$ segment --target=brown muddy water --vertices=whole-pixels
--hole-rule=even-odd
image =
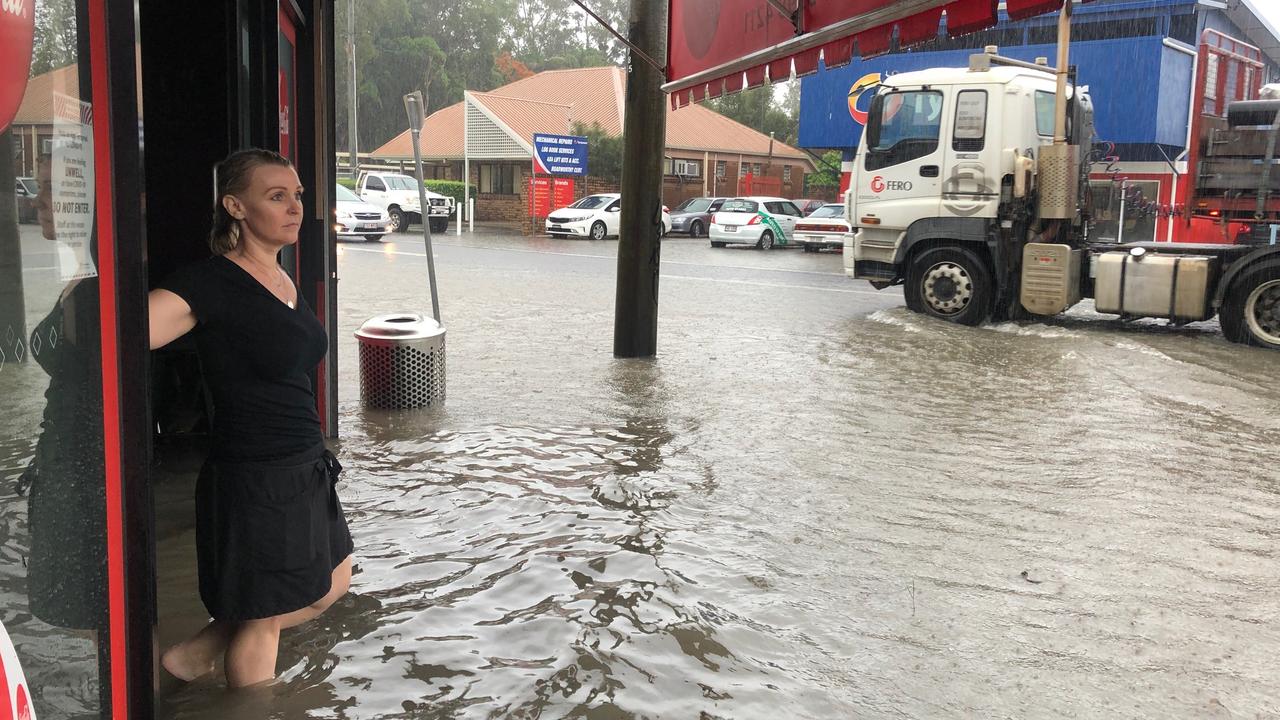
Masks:
[[[284,635],[278,685],[256,693],[227,693],[216,678],[163,689],[163,717],[419,718],[1254,717],[1280,713],[1274,658],[1280,646],[1280,566],[1274,546],[1280,523],[1278,355],[1227,344],[1212,322],[1180,329],[1112,321],[1083,308],[1050,322],[958,328],[911,315],[896,291],[877,292],[839,276],[839,255],[711,250],[694,241],[665,242],[658,359],[647,361],[611,357],[614,244],[446,238],[436,250],[448,346],[448,398],[444,409],[385,414],[360,407],[352,330],[376,312],[427,308],[422,254],[407,240],[385,247],[346,245],[341,258],[341,439],[334,445],[347,469],[341,489],[358,550],[352,592],[321,619]],[[160,544],[161,639],[167,642],[199,625],[189,524],[177,523]],[[5,482],[3,603],[21,603],[18,575],[7,570],[22,552],[22,509]],[[181,515],[186,492],[181,465],[158,491],[165,514]],[[72,716],[95,691],[70,686],[39,717]],[[21,641],[31,649],[60,634],[30,621]],[[5,467],[23,456],[22,442],[6,440]]]

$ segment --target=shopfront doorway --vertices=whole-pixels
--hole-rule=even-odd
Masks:
[[[301,245],[285,265],[326,327],[333,326],[332,160],[333,154],[331,81],[316,76],[330,66],[332,0],[274,3],[174,3],[162,0],[16,0],[0,9],[0,230],[0,691],[0,719],[30,714],[39,718],[144,718],[156,716],[155,639],[169,599],[195,590],[157,585],[157,548],[174,539],[156,531],[157,478],[181,484],[183,472],[157,471],[172,438],[198,451],[201,427],[198,416],[175,422],[174,405],[199,396],[199,365],[184,364],[180,348],[163,360],[147,351],[145,305],[147,290],[176,267],[206,256],[213,163],[239,146],[278,148],[294,159],[308,193]],[[313,378],[328,434],[336,432],[332,354]],[[165,516],[165,534],[194,519]],[[163,488],[165,497],[182,497],[184,487]]]

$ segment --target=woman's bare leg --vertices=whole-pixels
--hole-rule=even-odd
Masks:
[[[278,644],[279,630],[296,626],[320,615],[348,590],[352,572],[352,559],[350,555],[332,571],[330,590],[323,598],[308,606],[286,614],[243,623],[211,622],[191,638],[168,649],[162,656],[162,665],[169,673],[182,680],[189,681],[213,671],[215,659],[224,654],[228,684],[236,688],[273,678]],[[261,627],[245,628],[254,623],[276,626],[273,635]],[[269,674],[262,678],[260,665],[268,665],[267,646],[269,644]]]
[[[224,654],[233,632],[235,628],[234,624],[214,620],[188,639],[171,647],[162,654],[161,662],[166,671],[175,677],[187,682],[213,671],[216,659]]]
[[[329,591],[324,597],[308,606],[292,612],[279,616],[282,629],[296,626],[320,615],[348,591],[352,574],[352,557],[348,556],[333,571],[331,577],[331,587]]]
[[[225,670],[228,687],[240,688],[274,679],[278,650],[281,615],[238,623],[227,646],[225,656]]]

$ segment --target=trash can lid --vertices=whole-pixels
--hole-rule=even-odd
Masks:
[[[381,338],[405,340],[423,339],[438,336],[444,332],[444,328],[435,320],[416,313],[390,313],[372,317],[364,322],[355,335],[359,337]]]

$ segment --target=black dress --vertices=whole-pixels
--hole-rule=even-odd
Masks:
[[[353,545],[334,486],[340,467],[325,447],[309,373],[325,355],[328,345],[325,332],[299,293],[296,309],[286,306],[236,263],[219,255],[179,270],[159,286],[184,298],[199,321],[193,332],[203,372],[213,398],[212,451],[201,471],[196,490],[197,548],[201,597],[212,617],[219,620],[240,621],[285,614],[314,603],[330,591],[332,571],[352,552]]]
[[[30,612],[50,624],[68,628],[91,629],[102,627],[106,618],[106,590],[107,586],[104,465],[99,303],[97,278],[88,278],[76,282],[61,295],[49,315],[34,328],[29,346],[33,357],[50,378],[34,462],[26,477],[31,481],[27,515],[31,541],[27,575]]]

